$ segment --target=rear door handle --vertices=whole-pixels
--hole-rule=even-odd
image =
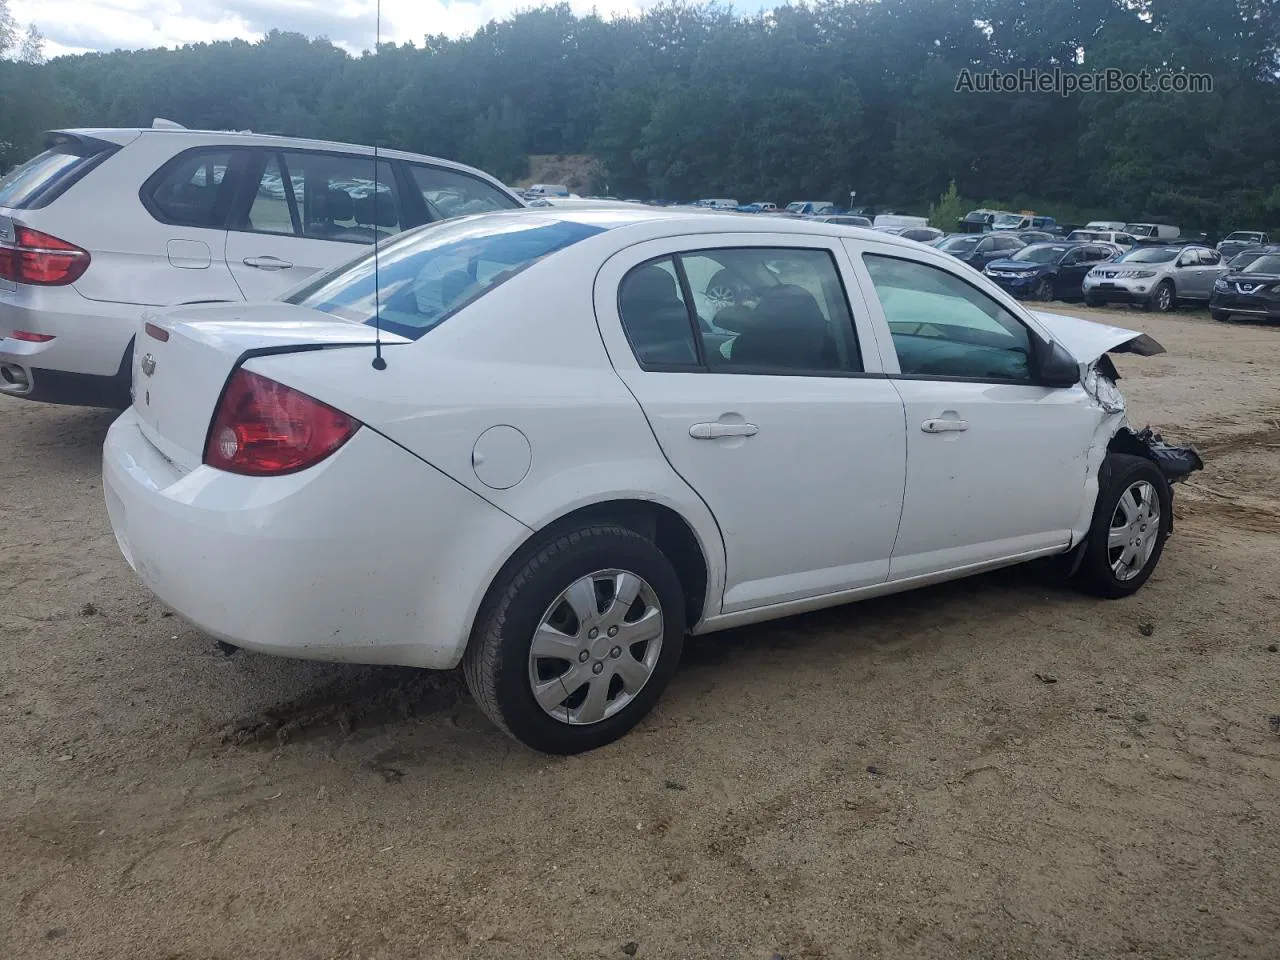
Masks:
[[[294,263],[272,256],[268,255],[266,256],[244,258],[243,263],[247,266],[270,271],[289,269],[293,267]]]
[[[929,419],[922,422],[921,427],[922,431],[928,433],[960,432],[967,431],[969,427],[968,421],[964,420],[938,419]]]
[[[759,428],[753,423],[738,423],[706,422],[693,424],[689,429],[689,435],[695,439],[714,439],[732,437],[749,437],[757,434]]]

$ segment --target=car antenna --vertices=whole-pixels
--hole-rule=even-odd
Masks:
[[[378,371],[386,370],[387,364],[382,354],[379,267],[379,238],[377,208],[379,201],[379,169],[378,136],[375,132],[373,147],[374,173],[373,181],[374,231],[374,249],[373,253],[374,265],[375,299],[375,355],[371,366]],[[381,0],[376,1],[375,48],[375,77],[379,77],[380,53]]]

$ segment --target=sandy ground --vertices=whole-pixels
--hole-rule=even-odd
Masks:
[[[1068,309],[1148,330],[1169,348],[1166,357],[1119,359],[1133,420],[1202,446],[1210,466],[1178,492],[1177,529],[1154,580],[1134,599],[1109,603],[1081,597],[1023,569],[694,641],[681,671],[655,713],[625,741],[583,757],[549,760],[508,741],[485,722],[456,675],[318,665],[224,651],[152,600],[118,554],[102,507],[98,453],[110,414],[0,400],[0,958],[612,958],[1060,958],[1280,957],[1280,738],[1268,718],[1280,713],[1280,635],[1280,328],[1217,324],[1187,311],[1174,317]]]

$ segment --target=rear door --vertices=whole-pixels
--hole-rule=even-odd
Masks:
[[[269,300],[315,273],[356,256],[376,239],[388,239],[403,228],[403,208],[390,162],[367,155],[301,150],[254,150],[248,168],[248,186],[234,213],[226,246],[227,263],[246,300]]]
[[[616,370],[640,404],[669,463],[709,506],[723,534],[726,550],[725,612],[826,595],[886,580],[906,480],[903,405],[892,385],[880,375],[879,350],[860,303],[850,312],[846,255],[836,239],[752,233],[666,239],[633,246],[608,260],[596,278],[595,308],[606,347]]]
[[[1214,282],[1220,277],[1227,273],[1228,269],[1224,263],[1221,255],[1218,251],[1205,248],[1198,250],[1199,270],[1201,277],[1201,296],[1207,299],[1211,295]]]
[[[890,570],[890,580],[909,579],[997,561],[1049,552],[1067,546],[1080,513],[1085,485],[1085,457],[1098,421],[1097,411],[1079,385],[1064,389],[1039,386],[1032,376],[1030,327],[964,273],[935,261],[921,262],[889,247],[845,241],[858,258],[859,274],[874,317],[890,331],[892,342],[888,373],[905,405],[908,473],[902,518]]]

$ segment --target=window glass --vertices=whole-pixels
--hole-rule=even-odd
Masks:
[[[511,197],[489,184],[469,175],[448,169],[414,164],[410,164],[408,168],[414,183],[421,193],[426,204],[430,219],[438,220],[471,214],[518,208],[519,204]]]
[[[696,347],[687,304],[682,292],[673,260],[669,257],[639,265],[626,275],[619,287],[618,306],[624,329],[638,360],[645,365],[678,365],[693,368],[699,366]]]
[[[1216,250],[1203,249],[1199,251],[1200,263],[1204,265],[1215,266],[1221,262],[1221,256]]]
[[[854,372],[862,370],[848,305],[833,258],[827,251],[786,248],[724,248],[686,253],[678,257],[688,280],[705,359],[712,371],[732,372],[734,368],[757,371]]]
[[[249,211],[249,220],[245,227],[253,231],[293,235],[295,228],[278,159],[274,154],[266,164]],[[301,190],[295,190],[297,208],[301,210],[302,200]]]
[[[352,322],[372,325],[378,316],[382,328],[415,340],[467,305],[541,259],[603,230],[597,226],[544,219],[532,214],[511,218],[489,217],[445,223],[396,238],[376,251],[372,250],[356,260],[326,272],[288,298],[288,302],[311,307]]]
[[[1030,340],[1026,328],[997,302],[947,271],[922,263],[871,254],[863,256],[892,334],[902,373],[907,375],[951,377],[964,379],[1026,381],[1030,379]]]
[[[165,222],[184,226],[220,229],[224,227],[229,199],[230,181],[225,177],[233,156],[229,150],[199,150],[182,154],[163,169],[161,175],[147,187],[147,195],[151,205]]]
[[[60,143],[17,166],[0,178],[0,206],[12,209],[27,209],[43,207],[72,185],[106,154],[117,149],[114,145],[99,141],[76,141],[68,140]]]
[[[367,244],[393,236],[403,228],[391,165],[385,160],[378,160],[376,171],[372,157],[287,151],[283,155],[283,169],[297,203],[303,236],[316,239]],[[269,186],[268,173],[264,171],[263,182]]]

